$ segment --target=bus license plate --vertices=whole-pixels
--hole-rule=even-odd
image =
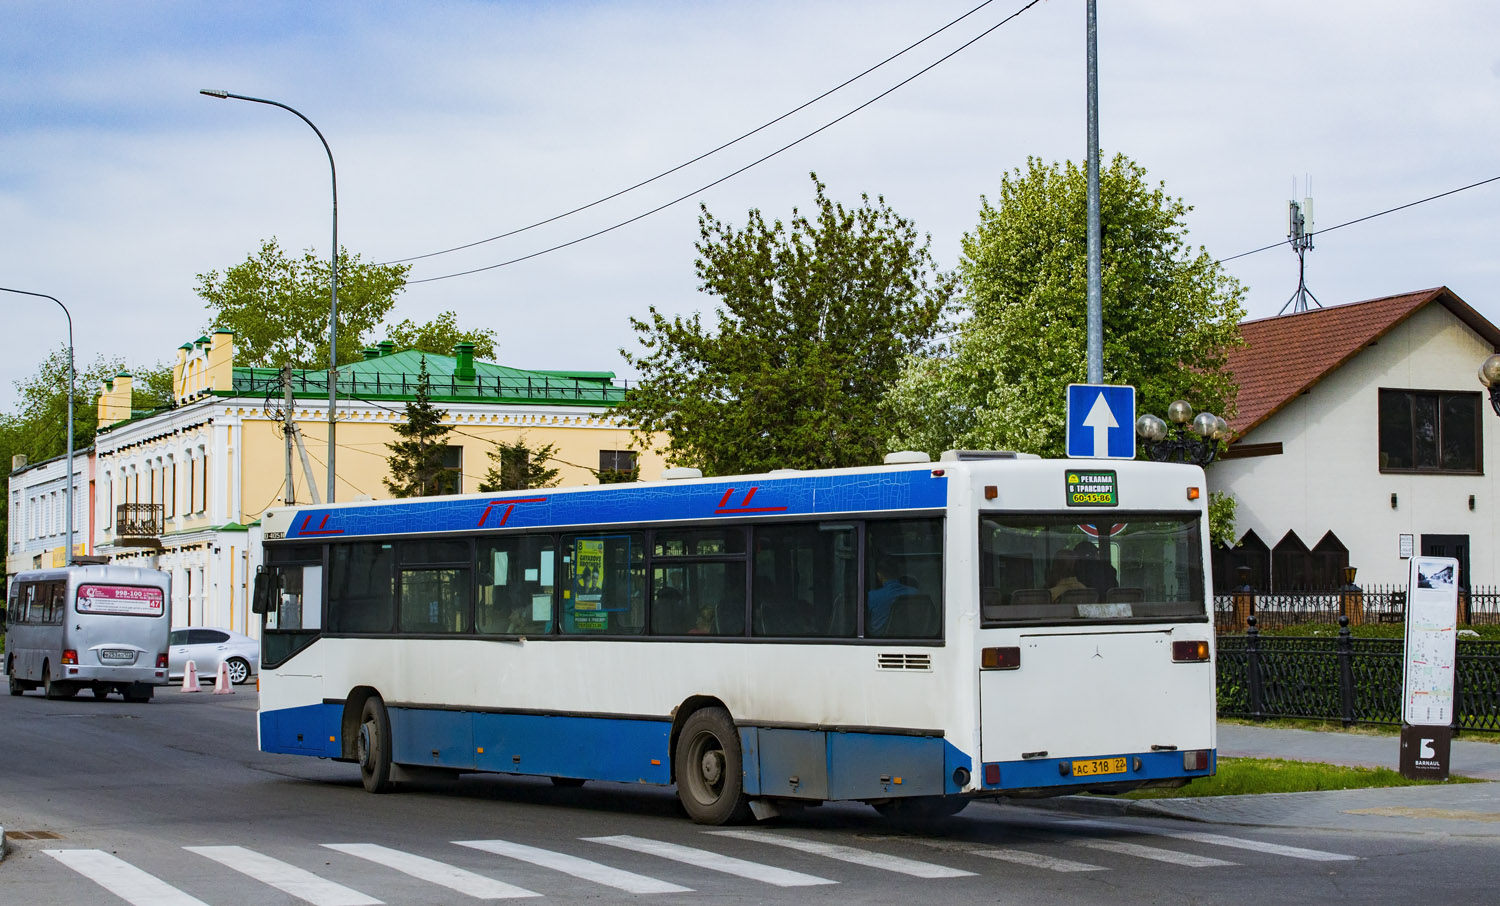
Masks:
[[[1127,772],[1127,759],[1123,757],[1089,760],[1076,760],[1072,762],[1072,776],[1078,777],[1122,773]]]
[[[114,659],[127,659],[134,657],[134,652],[130,650],[112,649],[105,649],[101,652],[103,657]]]

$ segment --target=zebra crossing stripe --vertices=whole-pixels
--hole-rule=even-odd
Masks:
[[[1312,861],[1358,861],[1361,857],[1252,840],[1205,832],[1160,832],[1164,836],[1221,846],[1241,849]]]
[[[927,879],[973,876],[972,872],[887,854],[756,830],[721,830],[707,832],[714,835],[774,845],[860,865]]]
[[[136,867],[102,851],[78,849],[74,850],[43,850],[43,852],[134,906],[207,906],[204,902],[183,892]]]
[[[1277,855],[1311,861],[1359,861],[1362,857],[1233,837],[1215,833],[1192,831],[1168,831],[1152,829],[1137,826],[1090,820],[1078,820],[1067,822],[1074,826],[1167,837],[1220,846]]]
[[[1043,855],[1027,851],[992,847],[957,841],[919,839],[915,842],[935,848],[1052,871],[1066,873],[1108,870],[1103,866]]]
[[[454,841],[456,845],[464,846],[526,862],[630,893],[655,894],[689,892],[690,888],[634,873],[575,856],[502,840],[473,840],[469,841]]]
[[[1208,857],[1115,840],[1074,840],[1074,845],[1106,851],[1194,868],[1231,866],[1235,863]]]
[[[361,858],[423,880],[446,887],[475,898],[492,900],[541,896],[540,894],[434,860],[373,844],[321,844],[326,848]]]
[[[239,846],[205,846],[201,847],[183,847],[187,851],[196,853],[284,892],[318,906],[382,906],[382,902],[350,888],[324,879],[303,869]]]
[[[701,868],[759,881],[782,887],[810,886],[838,883],[831,880],[771,866],[726,856],[700,849],[627,835],[582,838],[582,839],[637,852],[657,856]]]

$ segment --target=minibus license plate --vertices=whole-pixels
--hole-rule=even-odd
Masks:
[[[115,659],[132,659],[135,653],[131,650],[113,649],[103,649],[101,653],[104,658]]]
[[[1123,757],[1089,760],[1076,760],[1072,762],[1072,776],[1078,777],[1122,773],[1127,772],[1127,759]]]

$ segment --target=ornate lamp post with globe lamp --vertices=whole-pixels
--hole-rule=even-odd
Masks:
[[[1488,389],[1491,405],[1496,414],[1500,416],[1500,354],[1493,354],[1482,363],[1478,373],[1480,383]]]
[[[1158,462],[1180,462],[1205,466],[1214,461],[1220,451],[1220,444],[1227,436],[1229,426],[1223,418],[1208,412],[1195,413],[1191,405],[1182,399],[1169,404],[1166,421],[1150,413],[1138,417],[1136,431],[1149,458]]]

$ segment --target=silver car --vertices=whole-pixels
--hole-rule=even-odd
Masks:
[[[221,628],[181,628],[171,630],[169,638],[169,679],[178,681],[182,678],[188,661],[194,662],[200,682],[216,680],[220,663],[227,663],[229,681],[235,684],[247,683],[258,671],[259,651],[258,641],[240,633]]]

